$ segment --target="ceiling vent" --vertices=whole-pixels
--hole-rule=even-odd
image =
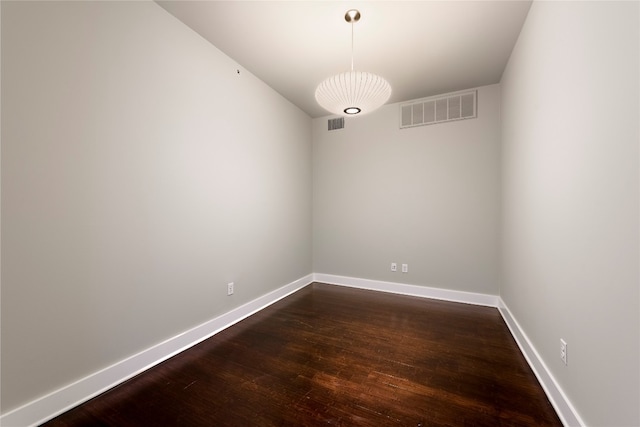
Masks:
[[[405,128],[459,120],[477,118],[477,90],[473,90],[451,94],[441,95],[409,102],[400,105],[400,128]]]
[[[340,117],[338,118],[329,119],[328,122],[328,131],[331,131],[335,130],[342,129],[344,128],[344,117]]]

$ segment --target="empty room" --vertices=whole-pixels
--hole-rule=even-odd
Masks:
[[[0,1],[1,160],[0,419],[1,426],[463,426],[640,426],[640,1]]]

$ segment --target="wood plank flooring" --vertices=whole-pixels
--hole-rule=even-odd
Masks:
[[[314,283],[196,346],[45,424],[49,426],[449,426],[557,426],[562,425],[504,323],[497,309],[354,289]]]

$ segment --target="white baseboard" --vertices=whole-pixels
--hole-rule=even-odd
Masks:
[[[2,415],[0,419],[0,426],[17,427],[39,425],[117,385],[177,354],[201,342],[219,332],[311,283],[314,276],[310,274],[193,328],[143,351],[29,403]]]
[[[500,297],[491,295],[458,291],[396,283],[317,273],[313,273],[313,281],[344,286],[436,299],[493,307],[497,307],[509,329],[538,380],[561,420],[565,426],[585,426],[585,424],[550,372],[538,353]]]
[[[498,301],[498,296],[492,295],[451,290],[390,282],[372,280],[318,273],[314,273],[313,276],[314,281],[323,283],[339,285],[363,289],[373,290],[406,295],[471,304],[484,306],[497,307]]]
[[[389,282],[379,281],[334,275],[315,273],[306,276],[154,346],[84,378],[0,416],[0,426],[13,427],[33,426],[38,425],[84,402],[212,336],[313,282],[317,282],[392,293],[493,307],[497,307],[526,359],[565,426],[584,426],[584,423],[553,377],[543,361],[502,300],[498,296]]]
[[[585,426],[585,424],[553,376],[541,357],[508,308],[500,297],[498,308],[503,318],[520,349],[544,390],[551,403],[556,411],[564,426]]]

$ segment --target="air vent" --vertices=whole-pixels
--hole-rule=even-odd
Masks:
[[[328,130],[331,131],[341,129],[345,128],[344,127],[344,117],[340,117],[340,118],[329,119],[328,122]]]
[[[477,118],[477,91],[473,90],[451,94],[442,95],[413,101],[400,105],[400,128],[404,128],[473,118]]]

